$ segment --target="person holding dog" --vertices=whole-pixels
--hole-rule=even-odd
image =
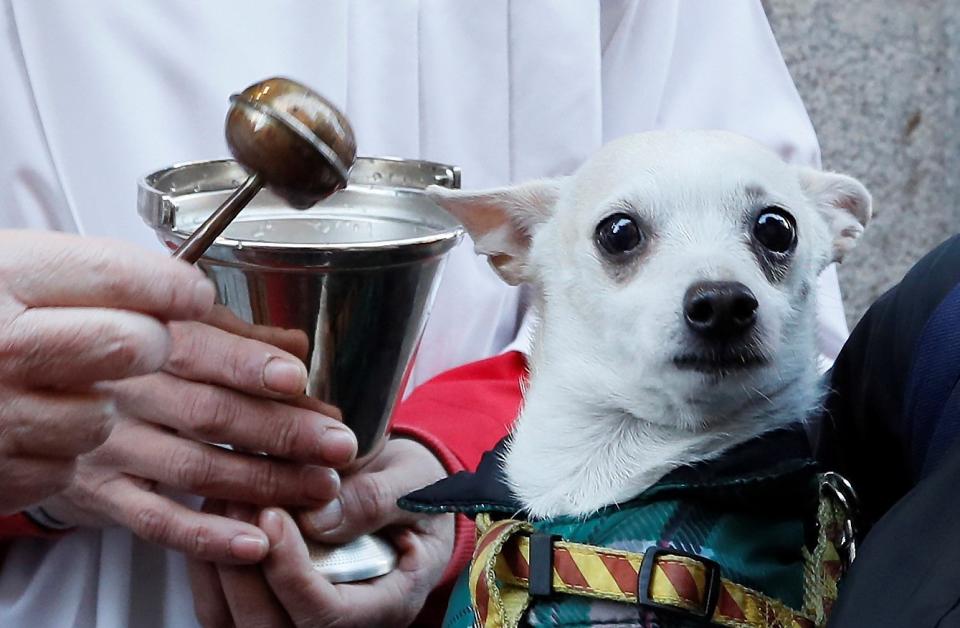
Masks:
[[[586,2],[558,13],[548,2],[492,3],[467,8],[456,2],[375,4],[336,2],[309,8],[297,20],[277,11],[252,21],[236,2],[186,5],[52,5],[7,0],[0,22],[11,36],[0,51],[0,68],[15,81],[0,96],[8,115],[1,127],[0,177],[13,193],[4,205],[4,226],[36,227],[110,236],[148,245],[154,237],[135,214],[127,189],[136,178],[160,165],[223,153],[219,127],[227,94],[263,76],[284,72],[314,86],[343,107],[355,125],[362,153],[425,158],[462,165],[466,186],[485,186],[569,172],[605,140],[641,129],[686,126],[728,128],[755,137],[797,163],[817,163],[816,139],[758,2],[751,0],[718,8],[684,3]],[[83,478],[41,506],[70,532],[30,527],[31,535],[61,535],[57,540],[17,540],[8,548],[0,575],[0,614],[2,624],[183,626],[195,623],[183,553],[193,560],[193,593],[202,623],[404,624],[414,618],[441,575],[456,573],[469,553],[470,526],[458,520],[455,547],[452,521],[427,523],[394,507],[397,496],[473,464],[514,417],[531,317],[526,315],[523,292],[502,286],[467,242],[452,255],[413,373],[414,390],[395,420],[395,438],[377,461],[354,476],[308,483],[324,494],[306,497],[304,483],[280,481],[284,468],[229,473],[237,458],[213,460],[185,425],[228,416],[249,444],[267,406],[273,420],[325,426],[323,412],[282,405],[296,395],[263,389],[257,340],[280,345],[271,355],[296,355],[296,345],[215,318],[173,333],[172,363],[153,378],[165,386],[126,389],[125,407],[151,435],[173,431],[164,461],[191,460],[188,470],[152,464],[151,441],[128,429],[82,460]],[[359,586],[333,586],[312,578],[290,538],[276,535],[289,521],[283,511],[252,512],[248,502],[265,503],[306,505],[298,520],[305,533],[331,543],[383,528],[400,529],[401,568],[391,577]],[[830,268],[821,279],[821,352],[829,363],[846,335],[835,273]],[[250,553],[230,554],[230,534],[239,528],[264,542],[241,543]],[[212,503],[198,513],[199,500],[179,491],[248,504]],[[7,533],[22,536],[26,513],[7,520]],[[244,485],[264,483],[254,500],[240,494]],[[308,461],[323,469],[340,464],[335,457]],[[118,474],[134,478],[130,483],[99,481]],[[443,609],[442,590],[426,609]],[[235,565],[259,560],[267,553],[262,568]],[[236,485],[216,486],[217,478],[237,479]],[[168,413],[175,400],[183,411]]]

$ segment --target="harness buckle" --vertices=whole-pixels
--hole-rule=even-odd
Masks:
[[[553,594],[553,568],[554,561],[553,544],[562,537],[538,531],[534,531],[530,536],[528,565],[529,567],[528,588],[530,595],[534,597],[545,597]]]
[[[721,571],[718,563],[699,555],[671,548],[652,547],[644,552],[638,576],[637,603],[638,611],[653,610],[682,615],[709,624],[712,619],[718,603],[721,589]],[[700,610],[694,610],[673,604],[658,602],[651,597],[650,591],[654,569],[659,559],[664,556],[674,556],[686,558],[702,564],[705,575],[705,587]]]

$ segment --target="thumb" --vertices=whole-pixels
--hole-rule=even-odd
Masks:
[[[326,543],[345,543],[365,534],[377,531],[389,525],[413,524],[424,518],[423,514],[404,511],[397,506],[397,500],[411,489],[397,481],[395,469],[389,472],[360,473],[343,479],[340,495],[321,508],[301,511],[298,517],[302,532],[311,539]]]
[[[336,587],[317,574],[309,555],[309,551],[295,523],[285,511],[275,508],[263,510],[258,523],[269,539],[272,549],[263,564],[263,573],[274,595],[295,625],[330,626],[340,623],[348,612],[343,606]]]
[[[259,523],[270,540],[272,550],[263,564],[263,572],[276,598],[296,626],[341,626],[345,628],[357,626],[408,626],[422,603],[422,597],[414,588],[414,580],[409,572],[422,561],[417,540],[408,532],[408,548],[403,548],[403,552],[412,554],[411,558],[402,558],[399,568],[377,579],[359,583],[334,585],[318,574],[311,561],[305,543],[292,519],[283,510],[271,508],[262,512]]]

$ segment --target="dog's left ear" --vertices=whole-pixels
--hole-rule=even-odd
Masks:
[[[833,238],[832,251],[833,261],[840,262],[847,253],[854,248],[872,214],[872,203],[871,196],[865,187],[854,178],[840,174],[820,171],[810,168],[799,168],[800,183],[805,193],[816,205],[818,210],[829,226]]]
[[[429,197],[460,220],[474,241],[477,253],[487,256],[492,267],[504,281],[512,285],[517,285],[527,280],[527,256],[533,234],[537,228],[551,216],[565,178],[537,180],[515,186],[476,191],[463,191],[434,186],[427,188],[426,192]]]

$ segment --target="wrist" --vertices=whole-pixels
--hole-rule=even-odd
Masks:
[[[71,496],[72,490],[67,490],[47,498],[24,511],[25,516],[43,528],[54,532],[67,531],[80,527],[92,526],[99,527],[110,524],[109,520],[97,516],[78,506]]]
[[[10,541],[22,538],[56,538],[63,535],[70,530],[56,531],[41,526],[35,522],[22,511],[15,514],[4,516],[0,516],[0,544]]]
[[[444,444],[440,438],[426,430],[413,426],[394,426],[391,435],[391,440],[407,440],[417,444],[430,453],[432,458],[441,466],[444,472],[441,478],[454,474],[465,469],[464,465],[451,449]]]
[[[428,466],[424,467],[424,471],[428,471],[435,478],[430,481],[438,481],[447,477],[450,473],[441,456],[427,443],[425,443],[414,435],[406,434],[399,434],[390,436],[390,440],[395,442],[404,447],[408,447],[417,451],[417,457],[423,460]],[[425,462],[429,459],[429,463]]]
[[[63,533],[72,529],[76,526],[64,521],[54,515],[46,508],[41,504],[36,504],[24,510],[23,515],[44,532],[55,533]]]

